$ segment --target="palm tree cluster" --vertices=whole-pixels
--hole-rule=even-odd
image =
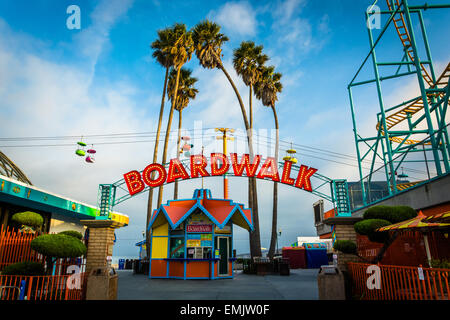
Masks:
[[[275,106],[277,95],[282,89],[281,80],[281,73],[274,73],[275,67],[264,65],[270,58],[263,53],[263,46],[258,46],[252,41],[243,41],[238,49],[234,49],[233,66],[235,70],[249,88],[249,106],[248,115],[240,94],[230,75],[225,68],[222,61],[222,45],[230,39],[220,31],[221,27],[212,21],[206,20],[197,24],[192,30],[188,30],[184,24],[178,23],[168,28],[158,31],[158,37],[151,45],[153,56],[156,60],[165,70],[164,84],[153,156],[153,162],[157,162],[158,150],[158,145],[162,122],[166,93],[171,103],[164,144],[162,163],[166,164],[169,137],[171,128],[174,110],[178,111],[179,115],[177,153],[180,148],[182,112],[196,96],[199,90],[194,87],[197,79],[191,76],[192,71],[182,67],[189,61],[194,53],[198,59],[200,65],[207,69],[218,69],[222,71],[228,80],[234,91],[238,100],[247,134],[247,139],[250,157],[254,156],[252,132],[253,128],[253,109],[252,98],[254,94],[261,101],[263,105],[271,108],[273,112],[277,137],[275,152],[275,158],[278,159],[278,121]],[[252,257],[261,256],[261,250],[256,183],[255,178],[250,178],[248,187],[249,195],[249,206],[253,212],[254,231],[250,233],[250,249]],[[277,220],[277,184],[274,184],[273,218],[271,243],[268,256],[273,257],[277,234],[276,230]],[[153,189],[149,189],[149,194],[147,212],[147,226],[150,220],[152,212]],[[163,186],[160,186],[158,196],[158,207],[162,204]],[[174,198],[178,198],[178,183],[175,181]],[[149,256],[149,235],[147,230],[146,236],[147,242],[147,256]]]

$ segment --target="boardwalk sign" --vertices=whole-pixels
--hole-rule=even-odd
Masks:
[[[252,162],[248,153],[240,157],[235,153],[231,153],[228,157],[222,153],[211,153],[209,165],[208,160],[204,155],[190,155],[190,165],[185,167],[179,159],[175,158],[170,160],[167,170],[162,164],[156,163],[149,164],[141,173],[135,170],[128,172],[123,175],[130,195],[134,195],[143,191],[147,185],[151,188],[174,182],[177,179],[185,180],[193,178],[216,176],[231,174],[238,176],[255,177],[259,179],[270,180],[288,185],[311,192],[312,188],[310,179],[318,169],[302,165],[299,166],[297,177],[291,177],[291,170],[294,163],[286,160],[280,173],[275,158],[269,156],[260,167],[261,155],[255,155]],[[210,169],[208,173],[208,165]]]

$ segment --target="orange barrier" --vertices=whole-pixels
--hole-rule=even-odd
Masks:
[[[39,262],[45,265],[45,257],[42,255],[32,250],[30,244],[33,239],[37,237],[37,234],[19,232],[9,227],[4,228],[3,224],[0,228],[0,271],[6,266],[14,263],[28,261]],[[78,265],[83,273],[85,269],[85,260],[81,258],[81,262],[78,258],[58,259],[53,265],[55,275],[66,275],[68,266]]]
[[[348,263],[348,269],[351,280],[353,296],[356,296],[363,300],[449,300],[449,279],[450,269],[422,268],[423,277],[419,272],[419,267],[412,267],[385,265],[377,265],[380,269],[380,288],[369,289],[367,285],[367,280],[373,274],[365,272],[370,264],[356,263]]]
[[[84,300],[84,291],[86,280],[85,273],[80,273],[78,280],[70,275],[56,276],[18,276],[0,275],[0,300],[18,300],[20,295],[20,288],[22,280],[25,280],[24,295],[25,300]]]
[[[24,261],[34,261],[39,262],[44,258],[37,253],[32,250],[30,246],[30,242],[38,236],[36,234],[19,232],[6,226],[6,228],[2,225],[0,228],[0,271],[6,266],[13,263]]]

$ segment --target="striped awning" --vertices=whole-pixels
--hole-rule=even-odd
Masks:
[[[448,212],[446,212],[430,216],[427,217],[422,220],[423,222],[428,223],[435,223],[450,224],[450,211]]]
[[[450,223],[425,222],[424,221],[427,217],[420,211],[417,217],[409,220],[404,221],[394,224],[379,228],[376,231],[380,232],[398,230],[405,230],[403,231],[414,229],[423,228],[423,229],[427,228],[431,229],[440,228],[446,228],[450,227]]]

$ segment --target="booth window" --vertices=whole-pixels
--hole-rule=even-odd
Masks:
[[[184,246],[185,246],[184,242],[184,238],[180,238],[178,237],[176,238],[170,238],[170,258],[184,258]]]
[[[212,248],[210,247],[188,247],[187,250],[187,258],[190,259],[210,259],[212,254]]]

